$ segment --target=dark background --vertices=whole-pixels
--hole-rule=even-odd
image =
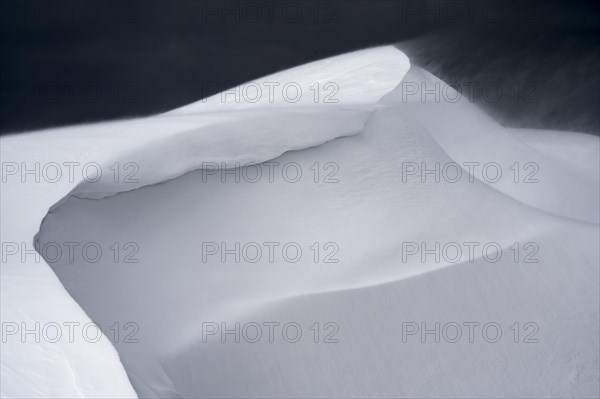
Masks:
[[[0,134],[85,122],[149,115],[173,109],[224,89],[276,71],[324,57],[370,46],[396,43],[411,56],[411,60],[455,85],[470,81],[500,83],[502,87],[527,86],[530,91],[525,100],[505,96],[499,101],[488,101],[480,95],[474,100],[506,125],[566,129],[598,134],[600,107],[599,57],[600,8],[596,1],[403,1],[350,0],[346,1],[152,1],[9,1],[0,2],[1,71],[0,76]]]

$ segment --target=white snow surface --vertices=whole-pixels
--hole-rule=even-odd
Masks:
[[[247,163],[265,161],[288,151],[319,145],[340,136],[356,134],[360,131],[380,97],[395,88],[410,67],[405,55],[392,47],[379,47],[318,61],[293,69],[293,74],[280,73],[263,79],[267,81],[304,82],[308,79],[336,82],[340,93],[356,93],[352,96],[337,97],[341,101],[331,104],[300,103],[272,112],[269,106],[245,111],[241,102],[228,105],[225,110],[211,106],[211,100],[158,116],[131,120],[75,126],[0,137],[1,162],[27,165],[57,163],[62,167],[64,177],[53,183],[41,179],[39,183],[28,180],[22,184],[20,175],[10,176],[2,184],[1,213],[2,243],[24,243],[30,250],[41,222],[51,208],[72,194],[97,198],[171,179],[201,166],[203,162]],[[74,344],[64,339],[56,343],[8,340],[2,343],[1,360],[1,397],[130,397],[135,396],[115,350],[105,338],[94,344],[80,338]],[[1,273],[1,321],[31,327],[36,323],[89,323],[90,319],[69,295],[44,260],[28,255],[23,259],[19,255],[3,257]],[[115,183],[111,175],[91,184],[82,178],[82,165],[99,164],[105,176],[114,162],[138,164],[137,183]],[[65,162],[77,162],[74,180],[66,176]],[[316,69],[320,74],[312,79]]]
[[[2,162],[94,161],[103,164],[137,162],[139,183],[89,182],[2,185],[2,241],[31,242],[39,229],[39,243],[57,240],[138,242],[140,263],[54,264],[11,258],[2,264],[2,321],[90,321],[106,326],[115,321],[135,321],[139,326],[139,344],[115,343],[120,359],[107,337],[97,343],[2,343],[2,397],[128,397],[138,395],[148,397],[599,397],[599,357],[599,138],[577,133],[505,129],[466,101],[448,102],[404,96],[401,80],[428,85],[445,84],[424,70],[410,65],[404,54],[392,47],[380,47],[319,61],[264,78],[263,82],[297,82],[306,89],[316,80],[339,84],[339,104],[290,103],[223,103],[218,95],[160,116],[129,121],[57,129],[2,138]],[[297,263],[200,262],[199,242],[299,242],[305,250],[315,241],[339,243],[339,263],[316,263],[307,255]],[[338,344],[316,344],[307,338],[295,344],[201,341],[201,323],[298,322],[308,335],[307,325],[331,321],[339,324]],[[315,163],[336,162],[338,184],[314,183],[311,176],[298,182],[223,183],[216,178],[204,182],[202,170],[180,175],[201,167],[203,162],[258,163],[269,161],[300,164],[305,172]],[[498,162],[505,174],[511,164],[536,163],[538,183],[515,183],[511,177],[492,184],[482,179],[422,183],[418,174],[403,181],[402,166],[404,162],[427,163]],[[402,342],[402,322],[470,322],[502,324],[505,337],[494,345],[483,340],[433,343]],[[498,263],[463,258],[453,263],[401,259],[401,242],[498,242],[506,253]],[[508,248],[515,242],[539,244],[539,264],[515,263]],[[507,326],[536,322],[538,343],[514,343]]]

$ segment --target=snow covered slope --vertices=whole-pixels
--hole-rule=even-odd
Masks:
[[[97,343],[82,338],[81,330],[75,331],[74,343],[66,335],[71,325],[80,329],[91,320],[67,293],[45,261],[33,253],[33,239],[47,211],[72,193],[82,196],[101,197],[170,179],[201,166],[203,162],[260,162],[277,156],[286,151],[315,146],[340,136],[355,134],[362,128],[377,100],[399,83],[409,67],[408,58],[392,47],[382,47],[344,55],[294,68],[294,74],[279,73],[275,78],[284,83],[307,82],[316,70],[320,71],[314,82],[334,82],[340,95],[334,103],[294,103],[274,114],[268,108],[236,111],[230,106],[224,109],[200,102],[187,111],[134,120],[77,126],[2,137],[0,142],[3,168],[1,214],[2,224],[1,314],[4,332],[1,355],[1,394],[8,397],[120,397],[135,396],[114,349],[104,335]],[[65,336],[54,343],[54,335],[48,336],[57,323]],[[39,335],[23,333],[24,329],[35,329],[38,322]],[[135,171],[135,178],[127,179],[127,173]],[[24,171],[37,169],[32,175]]]
[[[258,80],[257,85],[297,83],[305,94],[295,103],[279,96],[254,102],[228,95],[218,95],[161,116],[132,121],[55,130],[2,139],[2,161],[70,159],[99,162],[108,177],[98,182],[76,181],[71,184],[3,184],[2,241],[31,241],[37,230],[40,249],[67,242],[96,243],[110,254],[95,262],[64,257],[49,263],[12,255],[2,266],[2,321],[95,320],[107,334],[101,343],[76,348],[70,343],[21,343],[14,334],[2,348],[2,394],[9,396],[134,396],[110,343],[112,339],[135,390],[143,397],[597,397],[600,393],[599,365],[598,138],[565,132],[542,132],[503,128],[466,101],[441,101],[411,90],[445,84],[427,72],[411,65],[403,54],[390,46],[335,57]],[[314,102],[314,82],[338,84],[337,103]],[[135,182],[113,179],[113,162],[136,164]],[[40,357],[61,356],[73,365],[49,377]],[[113,323],[133,323],[136,342],[113,338]],[[138,251],[121,253],[116,262],[108,248],[131,243]],[[70,298],[50,270],[50,266],[84,312]],[[262,336],[254,341],[256,325],[261,326]],[[122,256],[132,255],[137,263],[124,262]],[[265,242],[274,245],[273,261]],[[270,341],[268,325],[276,329]]]
[[[598,392],[598,276],[597,173],[598,164],[578,165],[586,173],[572,174],[555,159],[523,143],[467,103],[402,101],[401,85],[382,100],[359,135],[336,139],[318,147],[286,153],[272,161],[284,165],[297,164],[306,177],[294,182],[277,177],[251,182],[204,169],[165,183],[94,202],[71,198],[48,216],[40,232],[40,244],[81,239],[102,244],[136,242],[140,263],[126,264],[106,258],[95,264],[60,262],[51,264],[68,290],[95,320],[106,326],[111,320],[134,321],[139,328],[139,343],[116,343],[136,390],[143,396],[224,397],[447,397],[565,396],[594,397]],[[445,165],[464,162],[497,163],[505,174],[515,162],[538,164],[537,183],[515,182],[513,175],[492,184],[492,174],[454,180],[452,174],[438,180],[407,172],[406,165]],[[208,325],[233,330],[236,322],[244,326],[268,323],[299,323],[305,338],[297,342],[239,339],[207,335]],[[419,328],[460,324],[464,338],[458,342],[420,342],[421,336],[402,336],[406,323]],[[267,258],[264,243],[296,244],[305,254],[292,263],[276,251],[274,263]],[[457,257],[451,250],[437,259],[420,251],[411,256],[403,252],[407,243],[425,244],[428,249],[457,243],[463,250]],[[255,252],[224,255],[224,249],[204,251],[204,243],[225,244],[227,249],[259,242],[264,254],[255,262]],[[314,343],[311,326],[339,326],[336,343]],[[478,331],[470,343],[464,323],[500,326],[504,338],[494,343],[495,330]],[[335,181],[314,178],[312,166],[336,163]],[[597,138],[591,146],[585,141],[572,143],[591,160],[598,157]],[[404,78],[431,84],[437,79],[415,67]],[[312,249],[315,242],[338,262],[315,261]],[[466,249],[467,243],[477,243],[472,258]]]

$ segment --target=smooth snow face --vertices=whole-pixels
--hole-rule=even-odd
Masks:
[[[418,121],[451,158],[467,171],[472,168],[475,178],[504,193],[526,204],[550,213],[596,224],[600,221],[600,183],[598,177],[600,166],[600,149],[598,137],[589,135],[519,129],[505,129],[493,121],[445,83],[420,68],[413,68],[405,77],[400,87],[383,99],[382,104],[402,104],[401,111],[410,120]],[[435,99],[431,92],[438,93],[438,98],[447,98],[447,101]],[[420,88],[416,94],[409,94],[415,86]]]
[[[220,104],[215,99],[191,105],[187,112],[182,109],[154,117],[117,122],[69,127],[0,138],[3,169],[1,212],[3,244],[16,246],[3,247],[1,305],[2,322],[33,329],[37,321],[42,325],[72,323],[84,326],[91,320],[68,294],[43,259],[37,259],[33,253],[33,238],[48,210],[60,204],[70,193],[79,197],[98,198],[164,181],[201,167],[208,162],[230,165],[261,162],[278,156],[287,151],[317,146],[333,139],[359,133],[379,99],[399,84],[410,65],[404,54],[390,46],[355,52],[294,69],[294,73],[279,72],[275,77],[285,83],[336,83],[338,101],[331,103],[314,102],[313,92],[305,92],[301,101],[280,106],[269,101],[260,108],[253,104],[252,109],[243,110],[244,105]],[[135,395],[113,347],[105,336],[93,344],[80,338],[73,344],[66,338],[55,343],[26,336],[25,344],[18,329],[1,345],[1,396],[22,397],[46,396],[57,397],[130,397]],[[39,164],[40,172],[53,163],[59,165],[62,176],[54,181],[54,175],[44,175],[35,183],[35,176],[23,175],[21,168],[33,169]],[[95,177],[94,172],[98,167],[104,176],[97,182],[83,180],[83,167],[92,166],[90,179]]]
[[[547,397],[598,397],[599,371],[598,137],[502,128],[469,104],[413,100],[400,86],[381,99],[358,134],[349,135],[257,164],[264,176],[252,184],[256,169],[199,170],[161,184],[97,200],[68,197],[47,216],[38,234],[40,248],[54,242],[97,242],[101,248],[134,244],[115,262],[112,251],[96,263],[62,258],[51,265],[69,292],[96,322],[105,327],[115,322],[135,322],[137,343],[119,341],[115,343],[132,382],[140,396],[229,397]],[[332,112],[324,106],[302,110],[304,118],[280,111],[262,126],[275,125],[301,132],[315,117]],[[210,142],[230,160],[241,158],[246,150],[224,129]],[[433,248],[458,243],[463,252],[438,252],[439,260],[421,250],[409,256],[407,243]],[[403,80],[431,86],[442,81],[414,66]],[[227,253],[213,246],[259,243],[263,254],[257,261],[255,251]],[[287,323],[298,323],[304,335],[296,342],[283,339],[281,328]],[[505,179],[482,173],[481,164],[498,163]],[[251,113],[239,113],[241,122],[255,128],[269,113],[246,122]],[[303,251],[299,259],[293,250],[284,256],[280,249],[290,242]],[[440,179],[421,173],[437,167],[448,172]],[[463,178],[454,182],[454,169],[443,167],[457,164],[464,168]],[[96,197],[90,184],[80,187],[77,196]],[[234,333],[222,336],[224,326],[231,330],[240,322],[239,344]],[[284,164],[304,173],[297,182],[296,173],[281,174]],[[268,322],[279,323],[272,343],[268,338]],[[253,322],[263,327],[261,339],[252,344],[254,336]],[[279,243],[271,263],[266,243]],[[439,322],[438,334],[421,335],[424,328],[435,329]],[[483,245],[501,249],[501,259],[495,250],[483,251]],[[131,254],[138,263],[125,262],[123,256]],[[477,244],[471,258],[466,244]],[[468,164],[481,165],[468,175]],[[315,322],[320,335],[315,343]],[[315,261],[315,241],[320,251]],[[276,172],[270,180],[270,164]],[[462,330],[457,340],[456,324]]]

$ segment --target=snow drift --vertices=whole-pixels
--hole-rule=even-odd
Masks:
[[[175,113],[148,118],[62,128],[1,137],[3,169],[1,210],[3,247],[1,290],[2,321],[13,325],[35,328],[36,321],[42,325],[73,323],[86,326],[90,319],[69,296],[43,259],[30,255],[34,248],[33,238],[47,212],[72,195],[99,198],[167,180],[199,167],[205,162],[259,162],[275,157],[286,151],[318,145],[336,137],[358,133],[378,99],[397,85],[410,66],[407,58],[391,46],[339,56],[298,67],[285,83],[303,84],[302,72],[310,73],[311,84],[335,82],[341,93],[356,92],[356,96],[346,96],[322,109],[322,104],[304,104],[275,113],[259,109],[235,112]],[[65,338],[54,343],[43,340],[21,339],[20,331],[2,343],[2,395],[17,397],[43,396],[62,397],[122,397],[135,396],[113,348],[106,339],[91,343],[81,337],[74,343]],[[40,175],[46,165],[60,165],[61,178],[28,176],[24,170],[38,167]],[[136,179],[116,179],[107,173],[116,162],[123,173],[126,165],[136,165]],[[104,177],[89,179],[83,168],[89,166],[104,173]],[[207,108],[220,102],[220,97],[198,103]],[[285,78],[278,74],[274,77],[265,77],[265,82],[280,81]],[[55,367],[56,359],[64,359],[65,367]],[[241,103],[235,101],[228,109],[243,108]],[[312,78],[315,68],[325,74]],[[373,75],[381,78],[367,82]]]
[[[3,241],[30,241],[49,207],[37,238],[38,247],[58,242],[136,243],[138,263],[122,263],[105,256],[96,263],[61,260],[49,263],[68,292],[108,336],[114,321],[136,323],[138,342],[114,342],[132,384],[141,397],[435,397],[599,396],[598,179],[598,139],[588,135],[503,128],[466,101],[448,102],[406,93],[407,82],[424,88],[445,84],[425,71],[410,65],[403,53],[389,46],[335,57],[264,78],[261,82],[295,82],[305,89],[316,82],[339,84],[339,103],[318,104],[304,97],[296,103],[276,101],[239,102],[219,95],[155,118],[47,131],[2,139],[2,160],[100,159],[103,165],[131,162],[138,166],[137,182],[75,182],[69,185],[3,186],[12,190],[2,204]],[[133,392],[107,337],[95,345],[80,345],[78,358],[72,344],[2,344],[2,393],[11,396],[51,395],[56,396],[132,396]],[[9,257],[2,269],[2,318],[6,320],[89,320],[51,274],[47,264]],[[248,342],[207,335],[207,326],[262,325],[266,322],[295,323],[304,330],[304,339]],[[293,262],[283,257],[253,261],[206,253],[207,244],[294,243],[305,252]],[[505,335],[495,340],[480,334],[470,338],[420,342],[422,329],[436,326],[497,325]],[[297,166],[303,177],[232,181],[241,164],[268,169],[267,162]],[[407,247],[424,243],[427,248],[453,243],[479,243],[475,257],[465,250],[456,256],[407,256]],[[72,365],[49,380],[36,352],[59,354]],[[420,172],[448,166],[463,177],[436,179]],[[471,166],[497,164],[505,176],[497,180]],[[76,144],[50,152],[45,147],[69,140]],[[535,246],[534,262],[524,262],[528,244]],[[501,259],[479,248],[489,242]],[[101,362],[114,366],[112,375],[106,371]],[[25,298],[22,287],[32,290],[32,298]],[[18,376],[26,366],[34,373]]]

